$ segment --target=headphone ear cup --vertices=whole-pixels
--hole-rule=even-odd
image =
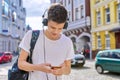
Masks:
[[[68,22],[65,22],[63,29],[67,29],[68,25]]]
[[[44,18],[42,22],[44,26],[47,26],[48,24],[48,19],[46,17],[45,20]]]

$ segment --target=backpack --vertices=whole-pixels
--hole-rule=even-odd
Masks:
[[[13,65],[12,68],[8,70],[8,80],[28,80],[29,72],[23,70],[21,70],[18,68],[18,58],[17,59]],[[31,38],[31,42],[30,42],[30,56],[28,56],[28,58],[27,58],[27,62],[32,63],[32,53],[34,48],[40,32],[39,30],[34,30],[34,31],[32,31],[32,38]],[[20,57],[18,56],[18,57]]]

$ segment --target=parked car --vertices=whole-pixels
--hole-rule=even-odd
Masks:
[[[10,52],[4,52],[0,53],[0,63],[7,62],[11,62],[12,60],[12,53]]]
[[[84,55],[80,54],[75,54],[74,58],[72,59],[71,64],[73,66],[83,66],[85,63],[85,59]]]
[[[96,59],[95,65],[95,69],[96,67],[97,72],[101,74],[105,72],[104,71],[116,72],[120,73],[120,49],[116,49],[112,50],[107,50],[99,51],[96,56],[95,61]]]

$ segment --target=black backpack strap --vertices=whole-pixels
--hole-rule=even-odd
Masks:
[[[32,63],[32,54],[37,40],[39,36],[40,30],[33,30],[32,32],[32,36],[30,44],[30,53],[29,62]]]

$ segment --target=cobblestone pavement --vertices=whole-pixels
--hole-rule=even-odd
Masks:
[[[82,67],[73,67],[70,75],[66,76],[63,76],[63,80],[120,80],[120,74],[114,73],[105,72],[104,74],[98,74],[95,69],[94,66],[94,61],[92,60],[93,61],[87,60],[84,66]],[[10,67],[11,66],[6,66],[6,64],[3,65],[6,67],[2,68],[1,67],[0,65],[0,80],[7,80],[7,71]],[[1,73],[2,72],[4,73]]]
[[[87,60],[84,66],[80,68],[81,67],[73,67],[72,70],[71,74],[68,76],[63,76],[65,77],[64,80],[120,80],[120,74],[116,73],[105,72],[104,74],[98,74],[96,70],[95,69],[94,64],[96,63],[92,60],[93,61]]]

